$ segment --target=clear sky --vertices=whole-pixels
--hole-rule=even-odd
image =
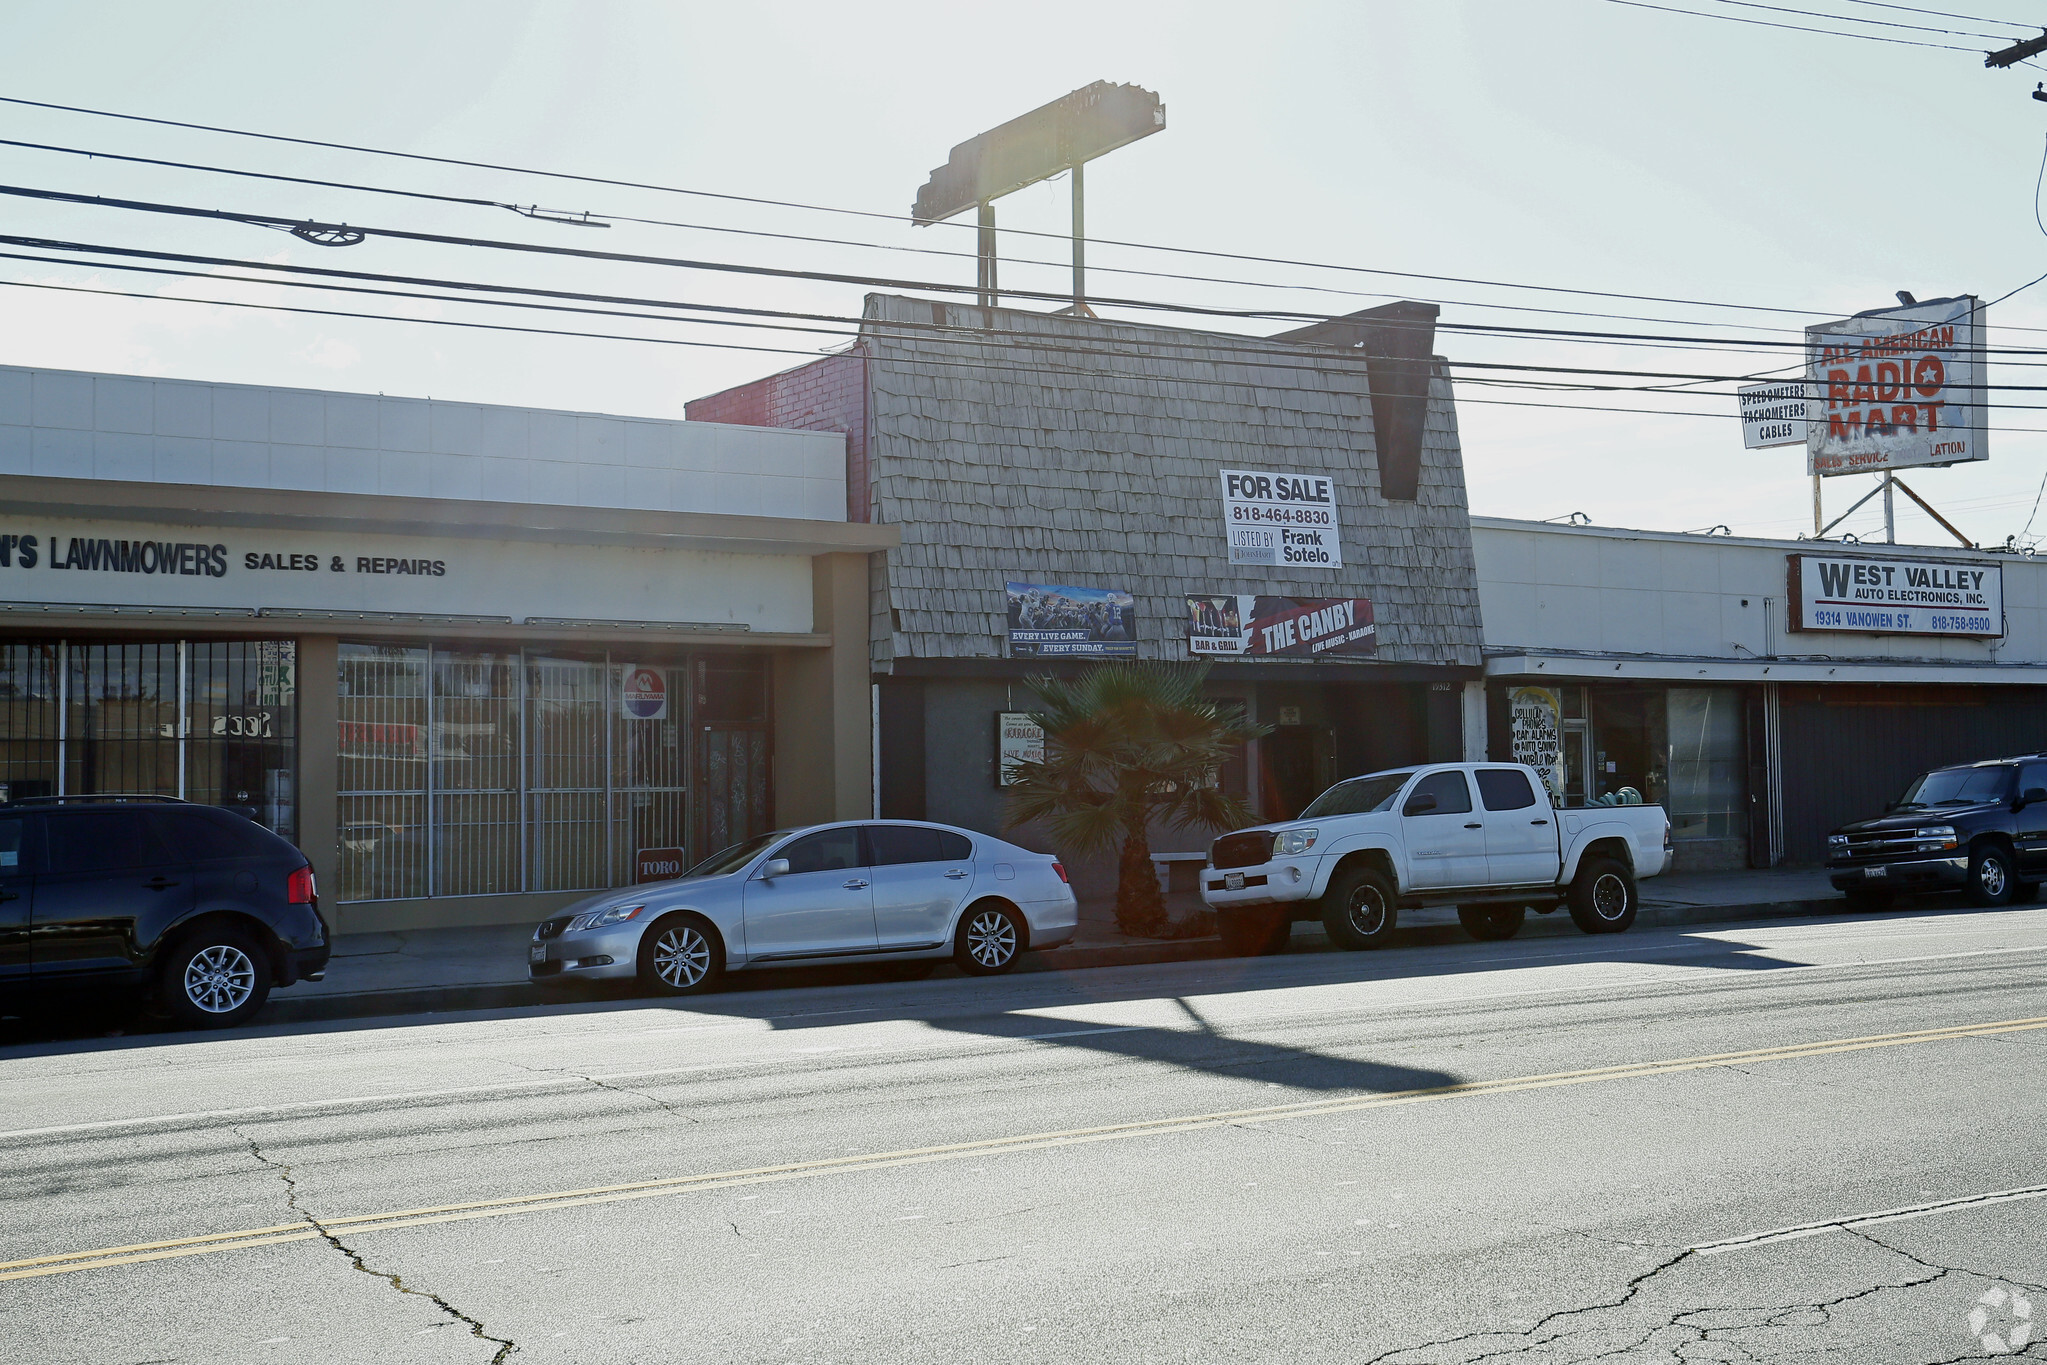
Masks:
[[[1919,7],[1998,20],[1990,25],[1853,0],[1782,0],[1787,8],[1954,30],[1966,36],[1820,20],[1722,0],[1670,0],[1676,7],[1955,45],[1955,52],[1785,31],[1593,0],[1359,0],[1335,4],[659,4],[597,3],[72,3],[9,6],[0,94],[325,140],[900,215],[954,142],[1097,79],[1144,84],[1166,100],[1169,128],[1089,168],[1091,236],[1325,263],[1338,272],[1092,246],[1090,264],[1258,281],[1260,287],[1096,273],[1095,291],[1206,305],[1340,312],[1404,295],[1445,301],[1443,320],[1786,340],[1806,321],[1891,304],[1893,291],[1995,298],[2047,271],[2035,200],[2047,109],[2027,96],[2047,71],[1985,71],[1980,52],[2026,34],[2015,0],[1925,0]],[[660,322],[621,323],[120,273],[89,264],[0,260],[0,280],[610,331],[767,349],[763,352],[537,336],[0,287],[0,362],[669,416],[690,398],[796,362],[834,337]],[[0,183],[395,227],[848,273],[971,282],[972,260],[708,231],[741,228],[959,252],[971,232],[433,165],[0,105],[0,138],[692,224],[585,229],[532,222],[507,213],[0,147]],[[1509,406],[1481,399],[1729,413],[1733,400],[1519,392],[1460,381],[1460,414],[1473,511],[1544,518],[1581,510],[1599,523],[1790,536],[1811,523],[1801,448],[1745,452],[1729,418]],[[5,233],[209,255],[844,315],[858,312],[860,288],[381,241],[335,251],[254,227],[0,198]],[[2010,392],[1983,464],[1907,477],[1985,545],[2022,531],[2047,471],[2047,397]],[[1729,374],[1765,369],[1770,356],[1442,334],[1438,349],[1454,359]],[[1993,345],[2046,345],[2047,314],[2047,283],[1996,308]],[[1002,200],[1003,226],[1065,231],[1064,182]],[[1384,276],[1375,269],[1795,311],[1751,311]],[[1059,289],[1066,269],[1005,264],[1004,283]],[[1064,244],[1022,237],[1004,253],[1064,261]],[[2005,361],[1994,384],[2047,383],[2047,369]],[[1938,541],[1938,529],[1917,514],[1901,517],[1901,539]],[[1829,507],[1844,508],[1870,480],[1829,480]],[[1630,315],[1630,320],[1501,310],[1501,305]],[[2047,536],[2044,507],[2026,539]]]

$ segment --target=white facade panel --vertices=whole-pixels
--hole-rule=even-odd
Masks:
[[[1948,666],[1955,681],[1986,680],[1974,671],[1996,664],[2007,682],[2022,666],[2039,665],[2047,681],[2047,559],[1925,546],[1856,545],[1853,554],[1870,559],[2001,566],[2005,598],[2003,639],[1981,639],[1836,631],[1792,633],[1787,587],[1790,556],[1820,550],[1813,542],[1760,540],[1473,518],[1473,540],[1487,654],[1556,652],[1724,661],[1744,667],[1761,659],[1804,659]],[[1681,671],[1657,663],[1651,674],[1678,677]]]
[[[843,522],[846,504],[844,437],[835,433],[619,417],[448,402],[0,367],[0,473],[359,494],[363,493],[680,512],[730,513]],[[212,444],[209,459],[198,445],[166,446],[165,437]]]

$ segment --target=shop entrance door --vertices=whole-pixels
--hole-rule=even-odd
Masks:
[[[1260,742],[1264,772],[1264,817],[1270,820],[1291,820],[1335,781],[1335,731],[1313,726],[1281,726]]]
[[[692,862],[769,830],[772,816],[770,686],[765,657],[737,654],[696,660],[692,709],[697,789],[700,793],[698,842],[691,854]]]

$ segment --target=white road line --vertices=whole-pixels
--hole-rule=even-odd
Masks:
[[[951,1034],[927,1044],[876,1048],[852,1045],[834,1049],[809,1049],[787,1058],[766,1057],[661,1069],[542,1078],[469,1086],[346,1097],[0,1131],[0,1141],[265,1117],[429,1100],[453,1096],[574,1088],[597,1082],[643,1080],[710,1070],[775,1065],[804,1058],[802,1052],[861,1052],[871,1056],[983,1043],[1026,1042],[1135,1030],[1152,1026],[1128,1025],[1013,1036]],[[1354,1011],[1408,1009],[1586,992],[1678,987],[1694,989],[1751,981],[1752,972],[1713,971],[1705,975],[1690,971],[1630,981],[1602,980],[1558,986],[1413,999],[1362,1002],[1345,1007]],[[1796,973],[1905,965],[2047,951],[2047,944],[2032,946],[1779,967],[1762,974],[1768,980]],[[1397,985],[1433,979],[1425,976],[1364,982],[1314,983],[1318,985]],[[1285,1022],[1284,1014],[1242,1021],[1232,1026],[1270,1028]],[[1037,1013],[1024,1016],[1053,1021],[1058,1017]],[[1327,1006],[1299,1013],[1329,1014]]]
[[[1690,1251],[1703,1257],[1750,1249],[1835,1231],[1919,1218],[1950,1211],[1966,1210],[2047,1197],[2047,1184],[1968,1196],[1813,1223],[1800,1224],[1692,1247]]]

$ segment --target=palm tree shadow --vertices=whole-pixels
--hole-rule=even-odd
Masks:
[[[1170,998],[1194,1025],[1186,1030],[1152,1026],[1066,1025],[1044,1017],[1007,1014],[927,1018],[923,1022],[932,1029],[1008,1041],[1024,1040],[1082,1049],[1122,1060],[1148,1062],[1236,1080],[1250,1079],[1318,1094],[1341,1092],[1384,1094],[1456,1085],[1466,1078],[1448,1072],[1338,1056],[1303,1048],[1233,1037],[1217,1030],[1185,998]]]

